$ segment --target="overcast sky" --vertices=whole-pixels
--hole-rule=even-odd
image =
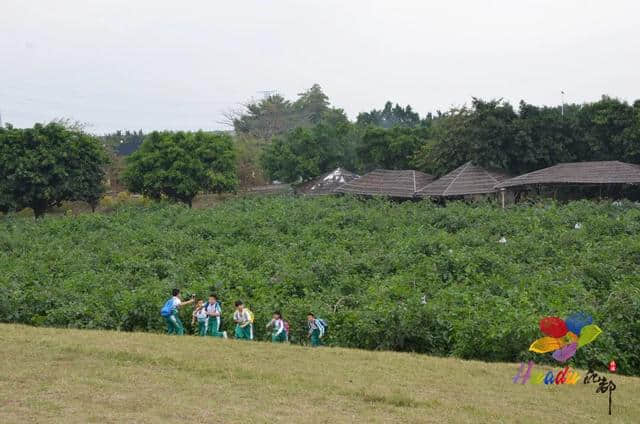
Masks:
[[[339,0],[168,1],[158,0],[0,0],[0,111],[3,121],[23,126],[62,117],[88,123],[96,134],[117,129],[222,129],[221,113],[273,89],[290,98],[317,82],[322,86],[334,106],[343,107],[352,120],[358,112],[382,107],[386,100],[412,105],[421,115],[469,102],[471,96],[486,98],[502,97],[515,103],[522,99],[535,104],[560,104],[560,91],[565,90],[567,102],[593,101],[606,94],[631,101],[640,98],[640,2],[608,0],[464,0]]]

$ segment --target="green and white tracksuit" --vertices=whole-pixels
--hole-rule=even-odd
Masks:
[[[251,322],[250,316],[247,310],[244,308],[242,312],[236,310],[234,313],[234,321],[236,322],[235,333],[235,338],[243,340],[253,340],[253,325]]]
[[[171,314],[164,317],[167,324],[167,333],[169,334],[184,335],[184,328],[182,323],[178,315],[178,308],[181,304],[181,300],[177,297],[175,295],[172,299],[173,303],[171,310]]]
[[[272,337],[271,335],[272,342],[277,343],[281,343],[287,341],[287,333],[285,329],[284,321],[281,319],[276,320],[272,319],[268,326],[273,326]]]
[[[317,319],[312,320],[308,322],[309,332],[311,344],[312,347],[317,347],[322,345],[322,338],[324,334],[324,326],[319,323]]]
[[[208,318],[204,307],[195,311],[194,310],[194,315],[197,320],[198,330],[198,335],[200,336],[204,336],[206,335],[207,327],[207,320]]]
[[[207,303],[205,307],[207,315],[207,325],[206,334],[213,337],[223,337],[225,333],[220,332],[221,318],[221,310],[220,303],[216,302],[215,304],[211,304]]]

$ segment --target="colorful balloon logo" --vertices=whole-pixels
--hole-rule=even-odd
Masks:
[[[602,331],[597,325],[593,324],[592,317],[582,312],[578,312],[570,315],[564,320],[557,317],[545,317],[539,322],[540,329],[545,336],[533,342],[528,350],[538,353],[544,353],[553,352],[552,357],[559,362],[564,362],[573,357],[578,349],[596,339]]]

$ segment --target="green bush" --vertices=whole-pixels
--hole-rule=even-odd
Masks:
[[[492,204],[449,203],[447,207],[437,207],[427,201],[398,203],[342,197],[308,198],[272,197],[264,198],[239,198],[205,210],[189,210],[178,205],[122,206],[109,215],[45,218],[39,222],[10,215],[0,220],[0,283],[5,299],[0,304],[0,321],[52,326],[154,331],[164,330],[159,310],[174,286],[202,297],[215,290],[223,301],[224,328],[232,330],[233,301],[243,299],[255,313],[257,339],[268,339],[264,326],[276,308],[291,322],[293,343],[304,342],[306,313],[311,310],[329,322],[328,342],[335,345],[373,349],[399,350],[495,361],[548,360],[527,350],[532,341],[540,336],[536,323],[544,315],[564,316],[579,309],[591,313],[604,332],[596,342],[578,352],[574,365],[603,367],[614,358],[623,373],[640,375],[640,259],[640,209],[631,202],[618,207],[607,203],[582,202],[514,207],[505,211]],[[183,320],[188,323],[191,308],[184,308]]]

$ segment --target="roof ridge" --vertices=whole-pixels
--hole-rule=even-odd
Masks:
[[[484,168],[480,167],[486,175],[490,178],[497,184],[501,183],[500,182],[500,181],[496,179],[490,171]]]
[[[471,163],[471,161],[469,161],[460,167],[458,168],[462,168],[460,171],[454,178],[447,186],[443,192],[443,195],[447,195],[447,193],[448,191],[455,182],[464,171]]]

